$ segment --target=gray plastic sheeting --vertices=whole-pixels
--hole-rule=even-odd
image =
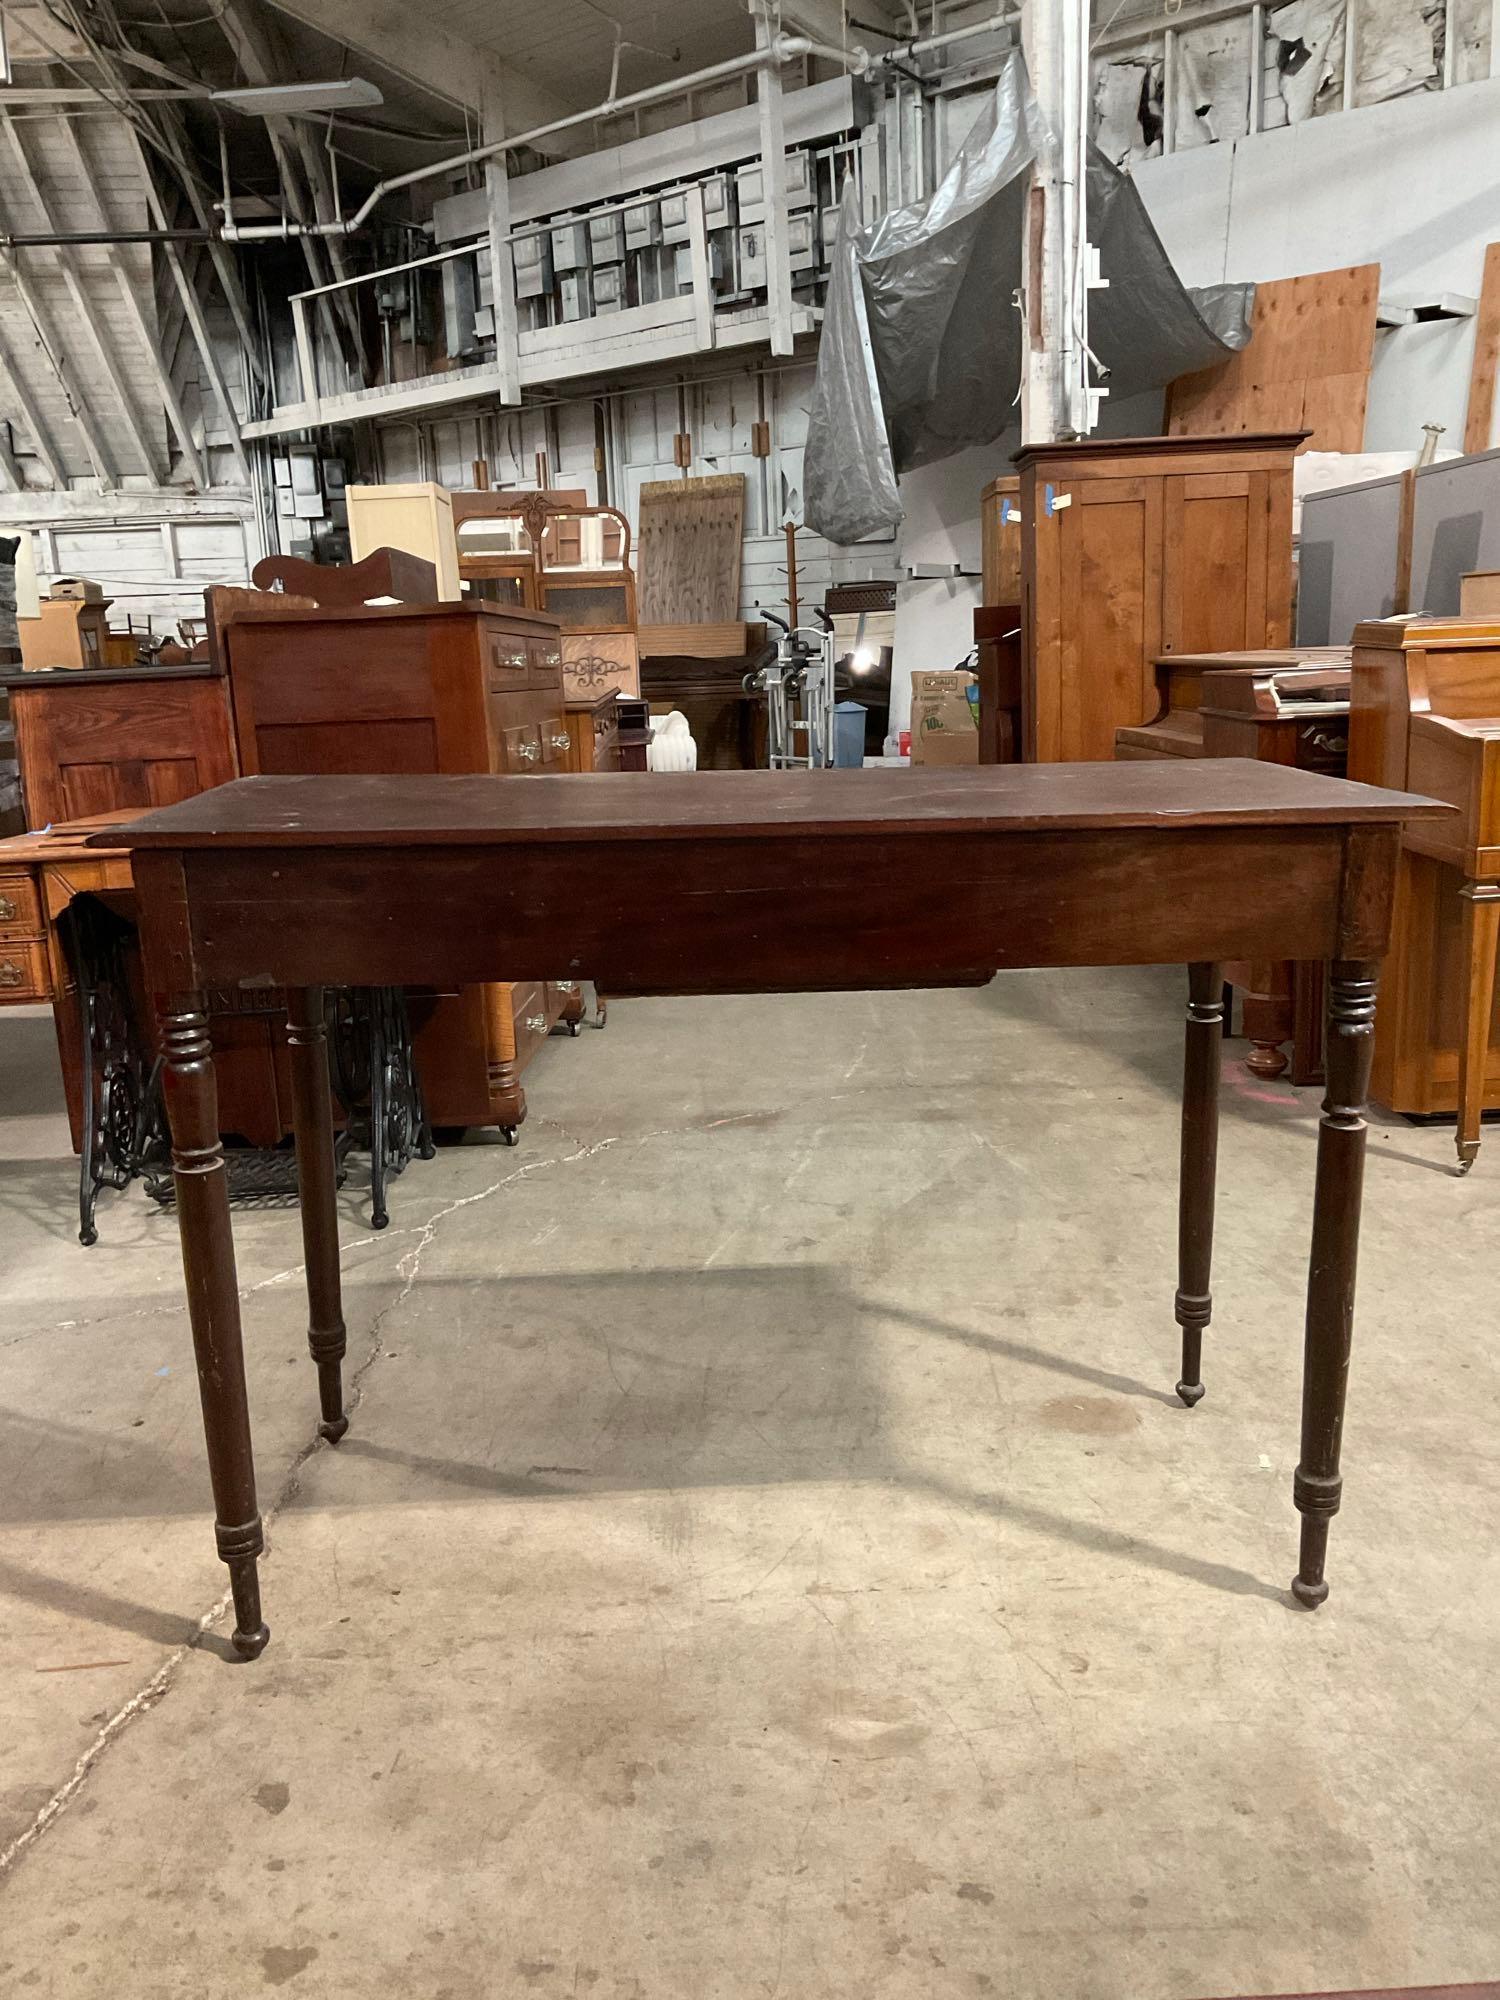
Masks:
[[[837,544],[896,530],[903,516],[897,476],[976,444],[1018,445],[1023,332],[1017,303],[1028,170],[1043,128],[1018,52],[1001,71],[993,97],[930,201],[893,211],[868,228],[860,227],[853,183],[845,187],[822,331],[804,464],[806,524]],[[1252,286],[1225,285],[1192,292],[1178,280],[1132,182],[1095,152],[1088,168],[1089,232],[1109,287],[1090,293],[1090,342],[1113,393],[1124,397],[1212,364],[1248,342]]]

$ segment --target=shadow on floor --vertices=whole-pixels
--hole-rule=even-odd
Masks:
[[[969,1393],[964,1354],[982,1354],[1104,1393],[1176,1406],[1171,1392],[1059,1351],[922,1313],[861,1300],[838,1267],[626,1271],[513,1279],[424,1280],[412,1295],[405,1324],[387,1328],[384,1366],[365,1376],[354,1428],[337,1456],[375,1469],[375,1478],[350,1478],[350,1504],[372,1513],[461,1491],[509,1501],[840,1480],[900,1486],[1010,1523],[1028,1533],[1239,1595],[1284,1596],[1263,1580],[1192,1553],[1041,1505],[1023,1493],[958,1482],[923,1465],[900,1437],[900,1377],[959,1372],[951,1393]],[[160,1417],[169,1445],[120,1428],[118,1410],[107,1433],[0,1409],[0,1464],[14,1468],[0,1513],[18,1521],[202,1515],[205,1541],[210,1532],[203,1468],[193,1426],[179,1397]],[[0,1568],[0,1590],[168,1644],[182,1641],[185,1619],[131,1604],[85,1584],[45,1578],[12,1563]],[[345,1300],[358,1358],[377,1308],[350,1285]],[[452,1413],[433,1417],[433,1380],[448,1377]],[[919,1339],[893,1358],[883,1337],[893,1326]],[[317,1413],[311,1363],[303,1379],[310,1437]],[[317,1481],[327,1499],[341,1479],[331,1463]],[[252,1418],[257,1372],[251,1308]],[[1077,1443],[1099,1449],[1111,1426]],[[449,1449],[433,1451],[428,1441],[437,1427]],[[262,1470],[264,1505],[278,1484]],[[379,1467],[407,1477],[382,1481]],[[42,1462],[45,1478],[23,1475]]]

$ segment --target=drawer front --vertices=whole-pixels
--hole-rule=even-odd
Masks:
[[[564,718],[560,716],[545,717],[538,726],[541,744],[543,764],[551,768],[566,766],[571,748],[571,738]]]
[[[35,880],[28,871],[0,872],[0,939],[19,937],[35,937],[44,930]]]
[[[539,1046],[546,1040],[550,1030],[547,990],[541,983],[515,984],[512,994],[516,1058],[518,1066],[524,1067]]]
[[[560,639],[550,638],[528,640],[530,686],[560,691],[562,686],[562,659]]]
[[[612,725],[605,727],[596,727],[593,745],[592,770],[597,771],[613,771],[619,769],[619,742],[617,729]]]
[[[509,633],[487,631],[484,640],[487,687],[493,692],[508,692],[523,689],[528,685],[530,658],[528,643],[525,639]]]
[[[45,942],[39,940],[0,940],[0,1004],[48,999],[51,987]]]
[[[503,730],[500,735],[501,765],[505,773],[518,775],[543,769],[543,747],[538,724],[526,723]]]

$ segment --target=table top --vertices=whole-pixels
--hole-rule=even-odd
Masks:
[[[1434,801],[1245,758],[1175,761],[792,772],[742,771],[671,774],[263,776],[241,779],[95,836],[96,844],[127,848],[382,847],[414,844],[458,846],[557,841],[763,838],[848,835],[1097,831],[1102,829],[1390,824],[1452,810]]]

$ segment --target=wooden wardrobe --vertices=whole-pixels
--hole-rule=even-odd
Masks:
[[[1290,641],[1292,596],[1292,460],[1304,433],[1266,435],[1100,440],[1028,446],[1015,456],[1020,475],[1023,641],[1023,753],[1028,761],[1104,761],[1114,757],[1116,730],[1146,724],[1159,710],[1156,663],[1163,655],[1283,647]]]

